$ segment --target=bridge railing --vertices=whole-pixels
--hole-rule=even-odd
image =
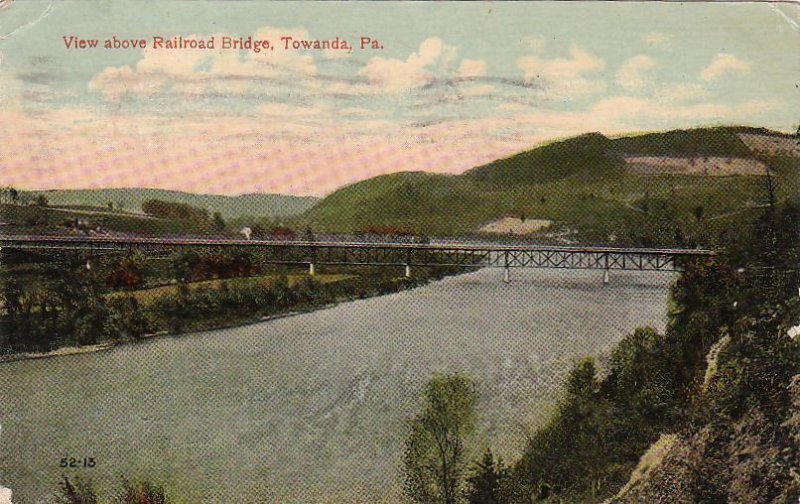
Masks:
[[[598,246],[511,245],[463,242],[446,244],[331,242],[286,240],[251,240],[220,238],[176,237],[171,238],[98,236],[88,237],[64,236],[16,236],[0,235],[0,247],[7,250],[85,250],[91,252],[111,252],[128,253],[138,250],[167,252],[186,249],[212,249],[227,248],[259,251],[267,262],[297,264],[442,266],[468,267],[549,268],[670,271],[680,269],[686,260],[713,256],[711,250],[640,248],[621,248]]]

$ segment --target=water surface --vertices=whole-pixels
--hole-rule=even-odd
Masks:
[[[525,436],[543,419],[557,398],[557,389],[572,362],[585,355],[607,356],[616,342],[640,324],[664,328],[670,275],[661,273],[614,272],[609,286],[602,286],[602,271],[514,270],[512,284],[503,284],[501,270],[484,270],[440,281],[421,288],[249,326],[175,337],[165,337],[100,353],[0,364],[0,483],[14,490],[14,504],[47,502],[62,473],[91,475],[102,487],[118,486],[120,475],[157,479],[190,502],[394,502],[401,483],[400,464],[408,419],[420,408],[419,393],[432,372],[464,371],[478,381],[481,395],[479,432],[472,444],[477,448],[488,445],[508,459],[523,449]],[[92,469],[60,469],[61,457],[94,457],[98,465]]]

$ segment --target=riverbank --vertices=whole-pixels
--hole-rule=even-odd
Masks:
[[[280,307],[275,311],[266,315],[257,313],[226,313],[208,317],[195,316],[178,321],[172,320],[173,330],[165,329],[142,333],[133,338],[115,338],[88,345],[61,346],[52,350],[40,352],[22,352],[0,355],[0,364],[11,362],[69,356],[106,351],[121,346],[139,343],[165,336],[184,336],[205,331],[233,328],[290,317],[333,307],[342,303],[383,295],[421,286],[448,276],[462,273],[467,270],[459,269],[426,268],[432,270],[413,278],[397,277],[376,278],[369,276],[341,275],[320,275],[319,279],[299,275],[285,276],[272,282],[253,282],[253,278],[240,278],[193,283],[180,286],[171,286],[128,292],[116,292],[108,296],[110,300],[125,303],[135,302],[136,310],[147,311],[159,303],[171,303],[178,296],[204,295],[207,291],[235,293],[255,288],[308,289],[311,284],[328,291],[328,295],[304,297],[297,298],[295,303]],[[153,320],[158,315],[145,312],[144,316]],[[144,295],[158,292],[158,296],[147,299]],[[186,303],[191,304],[190,299],[183,299]]]

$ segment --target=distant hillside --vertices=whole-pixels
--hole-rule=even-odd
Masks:
[[[300,214],[309,209],[319,198],[271,194],[249,194],[234,196],[199,194],[168,190],[131,188],[133,189],[90,189],[37,191],[31,192],[34,199],[39,194],[44,194],[51,206],[71,206],[106,207],[110,201],[115,208],[133,212],[141,212],[143,202],[153,199],[186,204],[196,207],[207,209],[209,213],[220,212],[225,219],[232,219],[251,216],[286,217]]]
[[[412,172],[402,172],[373,178],[336,190],[298,218],[299,223],[321,231],[353,232],[374,226],[391,226],[422,234],[443,235],[476,234],[480,228],[507,217],[552,221],[552,226],[536,235],[537,239],[556,241],[629,242],[652,244],[669,244],[708,241],[724,228],[750,217],[768,200],[765,175],[769,166],[779,199],[800,195],[800,167],[792,136],[759,128],[717,127],[644,134],[617,138],[591,133],[547,144],[452,176]]]
[[[142,214],[117,211],[105,211],[101,208],[87,207],[56,208],[33,205],[16,205],[0,203],[0,232],[27,234],[50,233],[83,235],[94,231],[146,235],[219,234],[210,221],[205,222],[156,218]]]

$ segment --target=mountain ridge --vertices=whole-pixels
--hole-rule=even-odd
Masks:
[[[576,234],[575,240],[606,242],[637,233],[635,227],[661,227],[661,238],[648,237],[644,242],[670,243],[667,233],[707,235],[708,221],[742,217],[765,201],[762,178],[768,171],[780,179],[779,196],[784,199],[799,193],[797,152],[785,154],[751,146],[740,137],[749,134],[748,143],[793,143],[795,136],[763,128],[740,126],[722,126],[642,133],[612,138],[596,132],[549,142],[452,176],[411,170],[373,177],[341,188],[326,196],[297,219],[301,223],[323,231],[358,232],[373,226],[389,226],[420,234],[449,235],[477,234],[480,227],[509,216],[553,221],[550,237],[541,232],[538,238],[552,238],[557,234]],[[654,165],[635,173],[631,159],[641,162],[643,157],[669,159],[670,166]],[[736,161],[735,169],[725,166]]]
[[[313,197],[263,193],[248,193],[237,195],[225,195],[194,193],[176,190],[149,188],[105,188],[101,189],[55,189],[32,191],[25,191],[34,198],[43,194],[51,206],[81,206],[104,207],[110,202],[116,209],[138,212],[142,212],[142,205],[146,200],[157,199],[177,203],[183,203],[206,209],[211,213],[218,212],[226,219],[233,219],[253,216],[290,217],[306,211],[317,202],[319,198]]]

